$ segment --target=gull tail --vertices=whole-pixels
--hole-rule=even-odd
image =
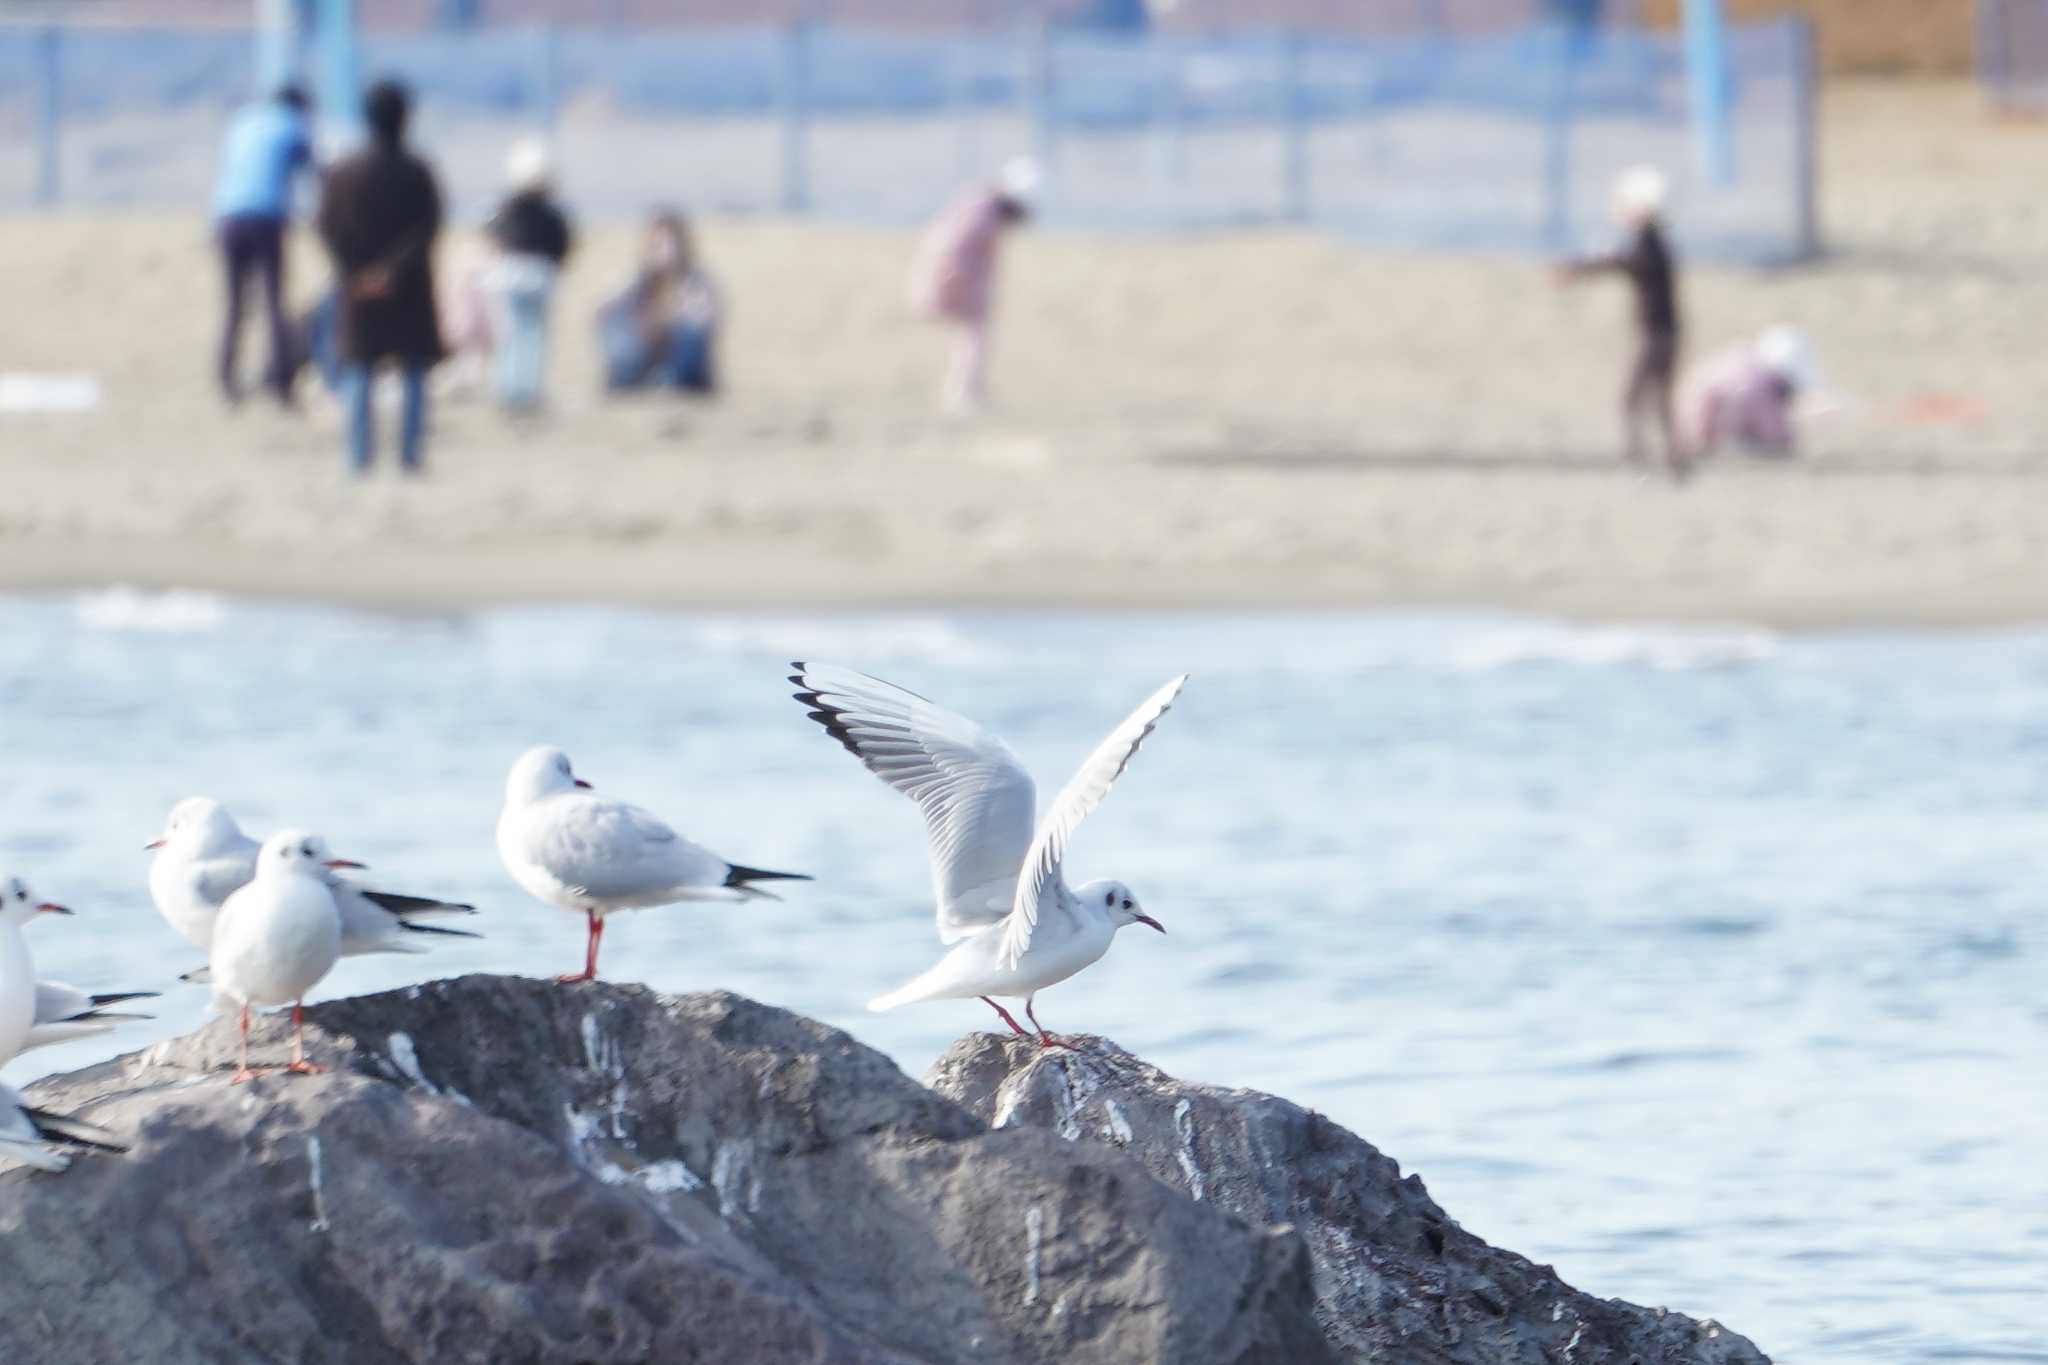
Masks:
[[[477,932],[438,926],[407,920],[400,920],[401,932],[422,935],[447,936],[474,939],[480,939],[484,936]]]
[[[762,881],[775,881],[814,880],[808,875],[766,870],[731,864],[722,885],[739,893],[740,898],[780,900],[778,895],[752,884]]]
[[[111,1131],[84,1120],[25,1106],[21,1111],[29,1120],[40,1138],[49,1142],[59,1142],[105,1152],[124,1153],[129,1150]]]
[[[475,906],[465,903],[445,902],[430,898],[363,889],[361,894],[374,904],[403,920],[411,920],[428,917],[477,913]]]
[[[946,995],[951,984],[948,971],[949,961],[943,960],[896,990],[877,997],[868,1002],[867,1008],[872,1012],[885,1012],[906,1004],[916,1003]]]

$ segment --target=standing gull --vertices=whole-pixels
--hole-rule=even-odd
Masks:
[[[259,843],[245,834],[222,804],[203,796],[180,800],[168,814],[163,832],[144,847],[156,851],[148,876],[152,900],[165,919],[200,950],[210,951],[216,919],[229,896],[250,882],[256,871]],[[422,919],[476,913],[472,905],[375,890],[348,879],[333,878],[330,883],[342,925],[341,956],[422,952],[434,936],[478,937],[470,932],[421,923]],[[201,979],[201,973],[188,973],[186,980]]]
[[[972,722],[901,688],[854,671],[796,663],[791,677],[810,716],[879,777],[917,803],[927,822],[939,935],[952,949],[939,963],[903,987],[869,1002],[873,1011],[936,998],[981,998],[1018,1034],[1029,1034],[993,997],[1021,998],[1042,1047],[1065,1046],[1035,1019],[1035,993],[1072,976],[1104,956],[1118,928],[1137,922],[1164,933],[1122,882],[1100,879],[1069,890],[1062,864],[1072,833],[1101,800],[1182,688],[1187,675],[1175,678],[1146,700],[1094,750],[1035,825],[1035,789],[1027,771],[1006,744]]]
[[[502,861],[521,887],[545,903],[587,916],[588,931],[585,969],[556,978],[562,983],[594,979],[605,916],[615,911],[689,901],[733,901],[776,897],[752,883],[774,880],[811,880],[807,875],[764,870],[735,864],[683,838],[648,810],[598,794],[574,774],[568,757],[559,749],[540,745],[520,756],[509,773],[496,838]]]
[[[249,1007],[293,1004],[293,1057],[286,1070],[303,1074],[323,1070],[303,1057],[303,998],[332,968],[341,953],[341,919],[333,889],[335,870],[361,867],[356,862],[332,857],[320,837],[294,829],[273,834],[260,847],[254,879],[228,896],[213,927],[210,964],[211,978],[218,995],[239,1005],[240,1064],[233,1080],[239,1082],[258,1074],[248,1066]]]

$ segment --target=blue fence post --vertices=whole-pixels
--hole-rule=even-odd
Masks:
[[[1709,182],[1717,186],[1729,186],[1734,180],[1734,154],[1731,123],[1731,95],[1726,23],[1721,0],[1685,0],[1685,47],[1692,120],[1701,169]]]
[[[1155,208],[1167,222],[1178,220],[1186,174],[1184,83],[1184,54],[1171,38],[1154,36],[1140,52],[1151,59],[1143,65],[1154,84],[1151,123],[1149,179],[1152,185]]]
[[[1310,128],[1308,104],[1303,71],[1307,42],[1301,32],[1289,31],[1281,36],[1282,162],[1282,194],[1283,216],[1293,223],[1307,223],[1312,213],[1310,179],[1309,137]]]
[[[1816,32],[1811,21],[1801,15],[1786,18],[1788,40],[1796,47],[1792,65],[1796,82],[1795,168],[1798,223],[1798,252],[1803,259],[1819,255],[1822,249],[1818,194],[1819,76]]]
[[[1567,247],[1571,238],[1571,143],[1576,59],[1569,33],[1561,26],[1552,24],[1546,31],[1551,72],[1545,111],[1542,171],[1544,178],[1544,219],[1541,231],[1545,246],[1555,251]]]
[[[551,140],[555,132],[559,95],[559,31],[553,23],[541,23],[531,30],[533,48],[531,77],[533,93],[535,122],[542,134]]]
[[[1042,20],[1030,32],[1025,89],[1031,133],[1032,153],[1045,179],[1040,198],[1049,201],[1054,195],[1056,158],[1055,57],[1051,24]]]
[[[811,204],[808,177],[808,128],[810,24],[799,19],[788,26],[781,35],[780,101],[781,105],[781,153],[779,205],[783,213],[804,214]]]
[[[62,29],[51,25],[40,32],[37,46],[39,75],[37,200],[43,205],[54,206],[61,196]]]

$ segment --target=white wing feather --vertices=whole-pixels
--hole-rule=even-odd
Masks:
[[[622,900],[688,889],[721,890],[730,865],[724,859],[683,838],[651,812],[625,802],[581,791],[552,797],[533,808],[524,829],[526,857],[563,884],[597,900]]]
[[[1040,825],[1017,881],[1014,903],[1006,921],[1000,962],[1005,970],[1013,970],[1031,942],[1046,889],[1060,882],[1063,858],[1074,829],[1101,803],[1136,751],[1171,705],[1187,680],[1185,673],[1166,684],[1137,708],[1087,758],[1052,803]]]
[[[904,689],[852,670],[795,663],[791,681],[806,689],[796,695],[817,722],[883,780],[916,803],[926,820],[939,936],[948,945],[1003,919],[1013,903],[1019,870],[1031,843],[1036,801],[1035,788],[1027,771],[1004,742],[972,721]]]

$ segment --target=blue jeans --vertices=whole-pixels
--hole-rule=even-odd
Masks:
[[[374,367],[361,363],[349,363],[343,376],[343,399],[347,415],[348,454],[353,472],[366,473],[372,462],[375,441],[371,407]],[[425,379],[427,367],[422,361],[401,361],[402,399],[400,460],[403,468],[413,472],[421,469],[425,416]]]
[[[531,408],[540,404],[547,340],[548,289],[508,289],[499,294],[497,311],[501,334],[496,338],[494,384],[498,401],[510,408]]]

